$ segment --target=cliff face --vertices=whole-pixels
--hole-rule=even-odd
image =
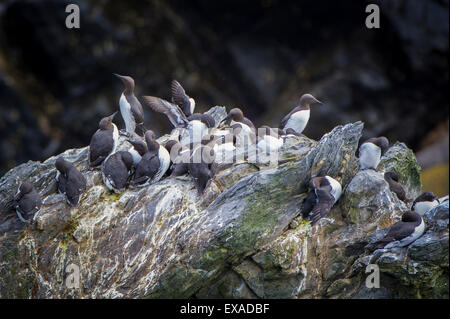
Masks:
[[[86,177],[88,185],[77,208],[69,207],[62,196],[56,193],[54,156],[42,163],[30,161],[11,170],[0,179],[0,201],[12,195],[22,180],[27,180],[33,183],[43,198],[43,206],[29,227],[21,223],[13,212],[0,215],[0,297],[25,298],[163,298],[374,298],[407,297],[448,298],[448,204],[443,204],[428,212],[426,233],[410,247],[368,254],[363,247],[377,239],[408,208],[390,190],[383,178],[383,169],[397,172],[409,198],[415,198],[420,192],[419,168],[412,152],[403,143],[395,143],[381,160],[379,172],[360,171],[355,154],[363,127],[361,122],[336,127],[317,142],[304,137],[292,138],[280,151],[280,165],[273,167],[260,163],[241,162],[220,169],[203,196],[199,196],[190,177],[166,178],[148,187],[111,194],[102,183],[100,171],[90,171],[87,166],[88,147],[68,150],[61,155],[73,163]],[[301,203],[305,197],[310,176],[326,175],[335,177],[343,185],[343,194],[330,213],[313,227],[299,216]],[[366,266],[370,263],[378,264],[381,272],[380,289],[366,289]],[[68,288],[66,266],[76,264],[80,270],[80,288]],[[212,112],[217,120],[224,115],[224,108],[215,108]],[[129,146],[121,136],[120,150]]]

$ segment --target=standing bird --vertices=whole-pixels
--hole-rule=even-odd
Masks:
[[[171,84],[172,102],[175,104],[179,106],[186,116],[189,116],[193,114],[195,107],[195,100],[186,94],[184,89],[178,81],[174,80],[173,80]]]
[[[359,160],[360,166],[362,170],[367,169],[371,169],[376,170],[381,158],[387,150],[389,146],[389,142],[386,137],[382,136],[383,137],[371,138],[364,142],[359,148]]]
[[[125,88],[121,96],[119,101],[120,111],[125,124],[127,134],[131,136],[135,133],[136,127],[139,126],[144,133],[144,112],[141,104],[134,94],[135,83],[132,77],[128,76],[124,76],[114,73],[115,76],[119,78],[122,82]]]
[[[309,185],[311,189],[304,201],[302,205],[302,214],[304,219],[309,217],[312,221],[312,225],[322,218],[327,216],[332,207],[340,197],[342,192],[342,187],[338,181],[329,176],[322,177],[315,177],[310,180]]]
[[[99,128],[94,134],[91,139],[89,147],[89,167],[94,168],[100,166],[107,156],[115,152],[117,146],[119,133],[117,127],[112,121],[117,112],[115,112],[110,116],[102,118],[99,124]]]
[[[258,149],[261,151],[270,153],[271,152],[276,151],[282,146],[284,142],[282,137],[278,134],[278,131],[276,131],[269,127],[265,125],[259,129],[258,136],[259,140],[257,144]]]
[[[398,198],[402,201],[407,201],[405,192],[402,186],[399,182],[399,176],[394,172],[386,172],[384,175],[384,179],[386,180],[389,185],[390,190],[396,194]]]
[[[248,118],[244,117],[244,115],[241,109],[237,108],[233,108],[222,121],[221,123],[225,122],[225,124],[229,126],[233,126],[235,124],[239,124],[244,132],[247,133],[253,133],[257,130],[256,129],[253,123]]]
[[[58,184],[58,191],[66,196],[67,203],[71,206],[77,206],[80,196],[86,188],[86,179],[75,166],[71,163],[65,160],[61,156],[55,161],[55,166],[57,170],[56,180]]]
[[[215,126],[215,121],[213,117],[208,114],[195,113],[188,117],[189,123],[187,128],[188,132],[188,136],[183,136],[180,142],[183,146],[184,145],[192,143],[197,143],[201,142],[204,136],[208,134],[209,130]]]
[[[194,183],[199,194],[203,194],[204,191],[208,183],[213,176],[211,171],[211,167],[214,162],[214,156],[215,158],[214,150],[210,147],[205,145],[201,145],[192,152],[191,160],[188,165],[188,169],[189,173],[194,179]]]
[[[236,137],[235,135],[231,133],[226,134],[228,135],[223,135],[218,138],[213,147],[213,149],[215,153],[215,161],[219,163],[232,163],[233,161],[233,156],[235,152],[236,148],[235,143],[236,145]]]
[[[148,150],[147,146],[145,142],[141,140],[128,140],[128,142],[133,146],[127,151],[132,155],[133,159],[133,165],[136,166],[140,161],[142,157]]]
[[[34,216],[40,209],[42,205],[41,197],[36,191],[31,183],[27,182],[23,182],[19,187],[13,201],[13,206],[16,210],[16,214],[21,221],[25,223],[29,223]]]
[[[297,106],[292,109],[280,122],[280,128],[286,131],[290,128],[299,134],[303,132],[309,120],[310,116],[310,104],[324,104],[318,100],[310,94],[305,94],[301,96],[301,97]]]
[[[190,151],[188,147],[181,145],[178,141],[174,140],[170,140],[166,143],[165,147],[170,154],[170,158],[172,163],[169,168],[168,171],[171,177],[181,176],[188,172],[188,164],[190,155]]]
[[[144,154],[136,167],[134,179],[132,183],[133,186],[145,186],[151,183],[159,181],[168,169],[170,164],[170,157],[169,153],[165,147],[161,145],[155,140],[155,136],[152,130],[148,130],[145,134],[145,138],[148,152]]]
[[[413,211],[406,211],[402,216],[401,220],[396,223],[392,225],[385,237],[380,240],[373,245],[373,250],[385,248],[386,249],[397,247],[402,247],[406,246],[410,244],[420,237],[425,231],[425,224],[421,216],[417,212]]]
[[[118,193],[122,192],[128,185],[131,178],[131,172],[133,165],[133,157],[129,152],[125,151],[118,151],[107,158],[104,162],[102,166],[102,178],[105,185],[109,190]]]
[[[411,210],[416,211],[419,215],[423,216],[423,215],[434,207],[440,204],[440,202],[438,198],[431,192],[424,192],[414,200]]]

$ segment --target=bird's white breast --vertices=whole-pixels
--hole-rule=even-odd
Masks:
[[[381,157],[381,149],[376,145],[372,143],[368,142],[362,144],[359,149],[359,160],[361,168],[362,169],[368,169],[366,168],[376,169],[380,161]]]
[[[141,158],[142,158],[140,154],[139,154],[133,147],[128,150],[128,151],[132,156],[133,160],[133,164],[136,165],[140,162]]]
[[[438,205],[438,201],[437,200],[430,202],[431,201],[416,202],[414,205],[414,211],[418,213],[419,215],[423,216],[423,215],[434,207]]]
[[[118,144],[119,134],[117,126],[113,123],[112,122],[113,128],[113,149],[111,153],[110,154],[114,153],[116,151]]]
[[[342,193],[342,189],[341,185],[338,181],[334,179],[329,176],[325,176],[326,180],[327,179],[330,184],[332,189],[331,191],[331,195],[335,198],[335,202],[339,199]]]
[[[203,136],[207,134],[208,129],[206,125],[202,122],[198,120],[192,120],[194,121],[190,121],[190,126],[189,133],[191,141],[191,142],[195,143],[197,142],[201,142]]]
[[[119,101],[120,111],[126,127],[126,131],[131,134],[134,133],[135,129],[135,121],[131,111],[131,106],[126,99],[126,98],[123,93],[122,94]]]
[[[165,147],[160,145],[160,147],[158,153],[160,164],[159,168],[155,176],[152,180],[152,182],[156,182],[159,181],[168,169],[170,165],[171,162],[169,153]]]
[[[309,110],[304,110],[298,111],[292,114],[286,124],[284,128],[285,130],[289,128],[295,129],[294,130],[299,133],[302,133],[306,126],[309,120],[310,116],[310,110],[308,109]]]

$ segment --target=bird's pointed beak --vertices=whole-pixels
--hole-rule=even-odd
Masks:
[[[116,73],[111,73],[118,78],[122,78],[120,77],[122,76]]]
[[[323,105],[323,102],[320,101],[316,99],[315,102],[315,104]]]
[[[113,119],[118,112],[117,110],[116,112],[115,112],[110,116],[111,120]]]

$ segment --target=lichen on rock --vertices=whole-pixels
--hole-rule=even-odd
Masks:
[[[303,136],[291,140],[279,151],[280,164],[275,167],[243,162],[221,167],[202,196],[198,194],[190,177],[165,178],[144,188],[128,189],[119,194],[112,194],[102,183],[101,172],[87,169],[87,148],[68,150],[61,155],[76,166],[86,177],[87,187],[77,207],[69,207],[62,196],[56,193],[54,156],[42,163],[29,162],[12,169],[0,179],[0,202],[12,195],[21,181],[29,180],[43,197],[43,206],[30,226],[22,224],[12,212],[0,215],[0,297],[25,298],[323,298],[443,297],[448,296],[448,257],[444,259],[444,251],[448,252],[448,206],[442,205],[426,214],[427,232],[409,247],[375,256],[365,250],[367,244],[396,221],[407,206],[392,193],[383,178],[383,170],[392,169],[398,173],[410,199],[420,192],[419,168],[413,153],[403,144],[395,143],[381,161],[378,171],[358,171],[356,153],[363,126],[361,122],[336,127],[316,142]],[[311,176],[330,175],[342,184],[343,194],[327,216],[313,226],[301,217],[300,210]],[[383,288],[375,292],[365,288],[365,266],[372,261],[380,265]],[[67,276],[66,267],[75,263],[80,269],[80,288],[68,288],[65,283]],[[223,119],[224,108],[215,108],[209,111],[218,120]],[[119,150],[128,148],[125,138],[120,137]],[[168,139],[167,135],[159,138],[160,143]]]

